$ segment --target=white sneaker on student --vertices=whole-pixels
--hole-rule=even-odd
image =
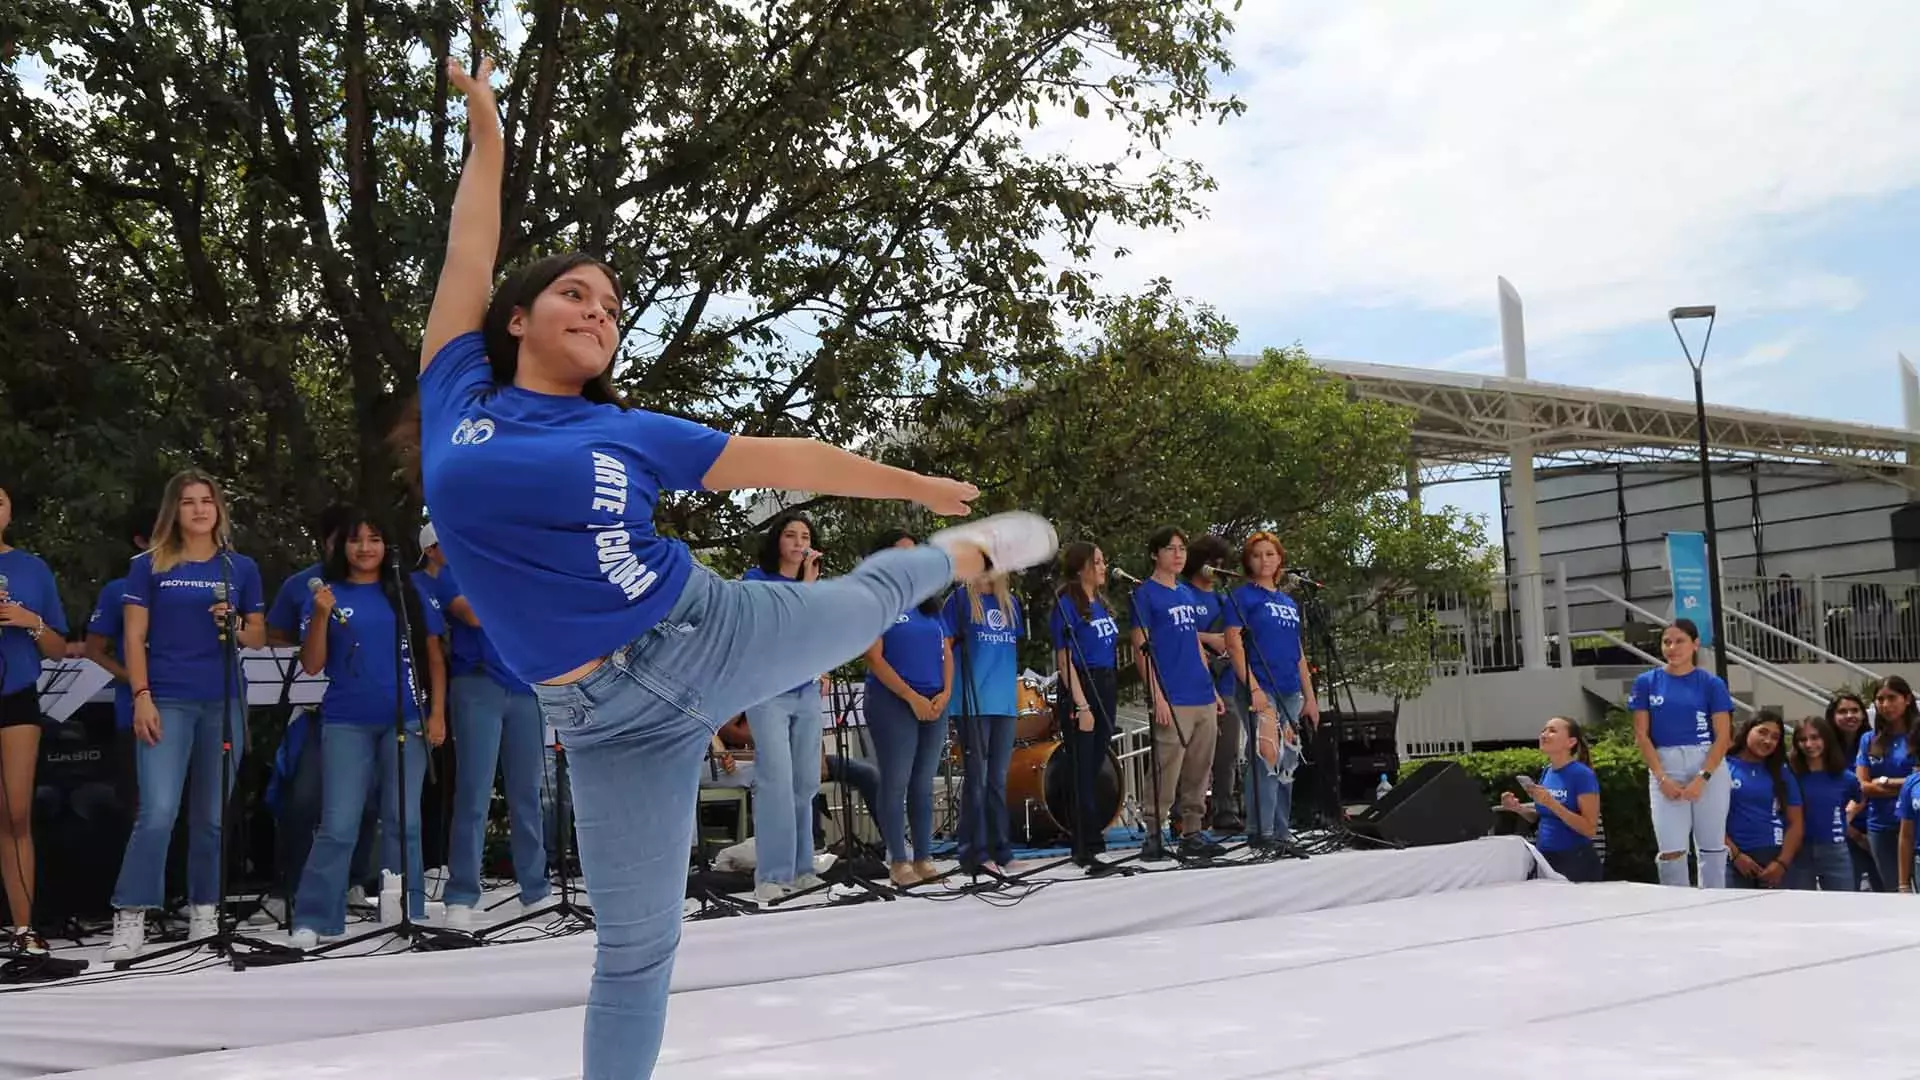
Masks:
[[[144,909],[121,909],[115,911],[112,940],[103,953],[103,960],[110,962],[135,958],[143,949],[146,938],[146,913]]]
[[[815,873],[807,873],[796,879],[792,886],[795,891],[817,889],[825,884],[824,878]]]
[[[195,941],[216,936],[219,928],[217,905],[193,905],[190,909],[188,940]]]
[[[290,935],[289,943],[292,947],[303,951],[315,949],[319,944],[319,937],[318,932],[310,928],[296,928]]]
[[[464,931],[471,931],[474,925],[475,909],[472,905],[449,905],[444,906],[444,926],[449,929]]]
[[[976,547],[985,552],[995,571],[1014,572],[1050,561],[1058,550],[1058,537],[1054,526],[1041,516],[1027,512],[1017,511],[994,515],[939,531],[929,538],[929,543],[949,552],[962,545]]]
[[[777,882],[763,882],[756,886],[754,893],[754,899],[759,903],[765,905],[781,899],[792,891],[789,887]]]

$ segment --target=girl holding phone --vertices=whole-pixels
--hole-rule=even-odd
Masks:
[[[1538,740],[1541,751],[1547,756],[1548,766],[1537,781],[1527,777],[1516,777],[1532,801],[1523,804],[1512,793],[1503,794],[1502,807],[1539,823],[1535,846],[1553,869],[1571,882],[1594,882],[1602,879],[1602,863],[1592,844],[1600,822],[1600,797],[1597,776],[1591,766],[1588,742],[1579,722],[1565,717],[1554,717],[1543,727]]]

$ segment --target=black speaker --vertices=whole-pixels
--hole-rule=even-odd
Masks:
[[[1379,801],[1349,822],[1354,832],[1405,847],[1454,843],[1487,836],[1493,823],[1493,813],[1477,780],[1455,761],[1432,761],[1421,766]]]
[[[37,868],[36,923],[45,928],[62,929],[69,920],[105,917],[111,913],[111,896],[132,822],[133,808],[128,805],[112,704],[88,702],[63,723],[43,721],[40,759],[35,779],[33,822]]]

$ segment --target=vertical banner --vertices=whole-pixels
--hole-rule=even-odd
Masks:
[[[1712,609],[1708,575],[1707,549],[1704,534],[1696,532],[1667,532],[1666,537],[1667,559],[1673,603],[1673,618],[1685,618],[1694,622],[1700,632],[1700,643],[1704,646],[1714,646]]]

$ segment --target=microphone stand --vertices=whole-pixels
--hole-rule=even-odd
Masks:
[[[221,844],[216,856],[218,867],[215,933],[209,937],[191,938],[163,949],[115,962],[114,969],[120,972],[157,959],[193,951],[205,945],[217,955],[226,957],[236,972],[251,966],[272,966],[303,961],[305,957],[300,949],[237,934],[237,922],[229,919],[227,896],[232,817],[231,808],[233,774],[235,770],[233,738],[236,725],[235,694],[245,692],[238,684],[239,667],[231,552],[221,549],[222,576],[216,601],[228,604],[228,611],[216,619],[223,664],[223,697],[220,764],[221,794],[220,800]]]
[[[778,907],[807,896],[830,890],[836,884],[850,886],[862,892],[831,900],[827,906],[843,906],[875,900],[892,901],[898,899],[898,890],[880,885],[860,875],[854,868],[860,846],[854,832],[856,824],[851,783],[841,782],[841,835],[837,858],[821,876],[822,884],[788,893],[768,903],[768,907]],[[843,708],[842,691],[838,680],[830,680],[828,705],[833,721],[836,754],[844,761],[848,761],[847,732],[850,703]],[[811,820],[804,827],[813,829]]]
[[[1319,728],[1325,739],[1327,752],[1324,762],[1315,760],[1316,774],[1324,768],[1328,777],[1321,784],[1321,797],[1317,809],[1323,836],[1315,843],[1315,849],[1321,853],[1362,846],[1393,849],[1402,845],[1357,833],[1349,826],[1341,794],[1339,735],[1328,715],[1327,703],[1335,716],[1343,714],[1338,697],[1338,686],[1346,682],[1336,640],[1317,582],[1296,574],[1294,579],[1309,589],[1301,605],[1304,624],[1311,630],[1303,642],[1309,649],[1317,643],[1327,662],[1319,667],[1326,691]],[[1356,712],[1349,683],[1349,711]]]
[[[594,913],[590,906],[575,903],[570,862],[574,854],[573,812],[566,750],[556,734],[552,747],[555,755],[555,838],[559,867],[559,899],[510,919],[483,929],[472,936],[483,943],[491,936],[512,927],[550,916],[571,924],[571,929],[590,930],[597,928]],[[569,927],[548,927],[549,932],[560,933]]]
[[[463,932],[416,923],[411,916],[411,854],[407,828],[409,795],[405,778],[407,737],[406,691],[411,687],[416,710],[425,713],[422,690],[411,657],[412,620],[407,597],[414,587],[401,568],[397,548],[389,546],[388,569],[392,572],[396,598],[393,663],[395,679],[394,712],[395,765],[394,774],[397,808],[398,843],[400,854],[399,921],[313,950],[314,955],[328,954],[344,948],[391,935],[406,943],[409,952],[473,947],[484,943],[480,939]]]

